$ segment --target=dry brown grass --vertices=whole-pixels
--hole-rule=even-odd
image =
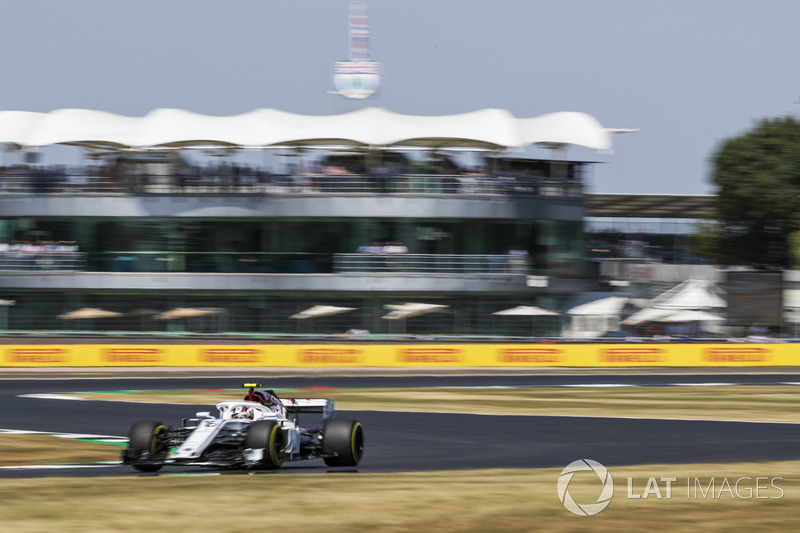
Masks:
[[[800,386],[694,386],[684,387],[550,388],[491,388],[485,389],[461,388],[346,389],[279,391],[285,397],[299,396],[332,397],[340,409],[371,410],[402,410],[448,412],[473,412],[499,414],[645,417],[660,418],[683,418],[793,422],[800,422]],[[79,394],[88,399],[187,403],[212,405],[221,400],[242,398],[241,390],[229,391],[148,391],[122,394],[116,393]]]
[[[117,445],[62,438],[46,435],[22,435],[0,434],[0,466],[38,465],[47,464],[67,464],[90,463],[119,460],[123,447]]]
[[[796,531],[800,516],[800,461],[722,465],[659,465],[611,468],[617,490],[609,507],[594,517],[577,517],[565,510],[556,496],[556,483],[561,469],[442,472],[390,474],[287,474],[232,475],[208,477],[168,475],[153,477],[4,480],[0,488],[0,520],[3,530],[32,532],[155,531],[231,531],[278,528],[288,531],[322,530],[328,532],[365,531],[397,532],[412,531],[609,531],[671,530],[676,531]],[[709,498],[692,498],[685,488],[685,479],[736,479],[746,476],[784,477],[776,483],[785,491],[782,499]],[[671,499],[626,499],[626,477],[633,476],[633,485],[640,492],[649,477],[678,477]],[[569,489],[577,501],[588,502],[597,497],[598,481],[575,477]],[[766,496],[780,494],[773,489]]]
[[[566,511],[557,498],[556,485],[561,469],[496,470],[384,474],[278,472],[273,474],[208,476],[180,475],[142,476],[118,478],[4,479],[0,487],[0,530],[46,532],[141,531],[229,531],[251,529],[402,532],[407,531],[637,531],[648,530],[701,531],[797,531],[800,518],[800,461],[719,465],[653,465],[610,468],[617,489],[609,507],[595,517],[577,517]],[[492,412],[519,414],[571,414],[603,416],[655,416],[796,421],[800,391],[793,387],[764,387],[684,387],[592,389],[555,388],[517,389],[359,389],[312,391],[280,391],[283,396],[325,396],[337,399],[340,408]],[[120,447],[40,436],[0,435],[0,456],[5,464],[91,462],[118,459]],[[723,477],[732,484],[737,478],[778,477],[783,496],[767,482],[762,499],[734,497],[725,492],[717,497],[698,497],[686,480],[699,479],[704,488],[713,477],[718,491]],[[179,402],[205,404],[242,397],[237,391],[179,391],[171,393],[93,394],[92,398]],[[642,494],[649,478],[676,477],[671,498],[627,499],[627,477],[631,477],[634,494]],[[590,503],[598,494],[597,479],[581,474],[570,483],[570,493],[581,503]],[[741,487],[755,489],[754,478]]]

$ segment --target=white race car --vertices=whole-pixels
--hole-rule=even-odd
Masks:
[[[155,421],[138,421],[130,428],[128,446],[123,453],[123,462],[142,472],[154,472],[167,465],[230,467],[246,467],[266,470],[279,468],[284,462],[320,458],[329,466],[357,466],[364,452],[364,431],[359,421],[334,418],[335,405],[332,399],[280,399],[271,391],[254,391],[261,384],[245,383],[249,390],[245,400],[220,402],[216,405],[220,416],[214,417],[208,412],[197,412],[194,418],[184,419],[180,427],[169,427]],[[317,428],[304,428],[299,426],[299,416],[303,413],[316,413],[322,416]]]

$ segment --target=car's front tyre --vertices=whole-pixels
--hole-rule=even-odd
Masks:
[[[129,444],[123,455],[124,462],[131,465],[136,469],[143,472],[154,472],[162,469],[163,463],[157,459],[164,450],[165,443],[163,436],[164,427],[160,422],[152,421],[139,421],[132,426],[128,434]]]
[[[252,464],[253,468],[264,470],[274,470],[280,468],[284,461],[284,451],[286,444],[284,434],[279,423],[273,420],[261,420],[252,423],[249,428],[248,432],[243,445],[244,449],[260,450],[262,452],[261,457]]]

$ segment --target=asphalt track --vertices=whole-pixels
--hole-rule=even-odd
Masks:
[[[727,422],[720,421],[488,415],[352,411],[339,413],[341,417],[356,418],[365,426],[366,453],[357,470],[365,473],[496,468],[527,468],[562,467],[578,458],[589,458],[610,465],[755,461],[800,459],[800,424]],[[152,418],[173,425],[201,410],[215,411],[213,407],[27,398],[18,395],[84,391],[236,388],[242,381],[254,379],[253,375],[214,377],[201,376],[145,378],[92,379],[84,376],[49,379],[9,379],[0,381],[0,428],[9,429],[125,436],[133,421]],[[267,377],[260,381],[273,388],[327,387],[511,386],[524,387],[587,385],[627,385],[648,386],[716,383],[765,385],[800,382],[798,374],[718,374],[644,375],[575,374],[553,375],[371,376],[352,377],[328,376]],[[142,476],[127,466],[87,466],[82,468],[32,469],[1,469],[0,478],[74,476]],[[285,464],[278,474],[337,471],[318,460]],[[187,472],[185,468],[166,467],[160,473]]]

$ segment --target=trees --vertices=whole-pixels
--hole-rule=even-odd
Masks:
[[[784,268],[792,267],[800,257],[794,250],[800,242],[800,140],[800,121],[790,117],[766,119],[757,124],[755,128],[739,136],[724,141],[714,156],[713,183],[719,188],[715,202],[716,224],[705,226],[700,238],[704,241],[703,247],[719,264],[737,264]]]

